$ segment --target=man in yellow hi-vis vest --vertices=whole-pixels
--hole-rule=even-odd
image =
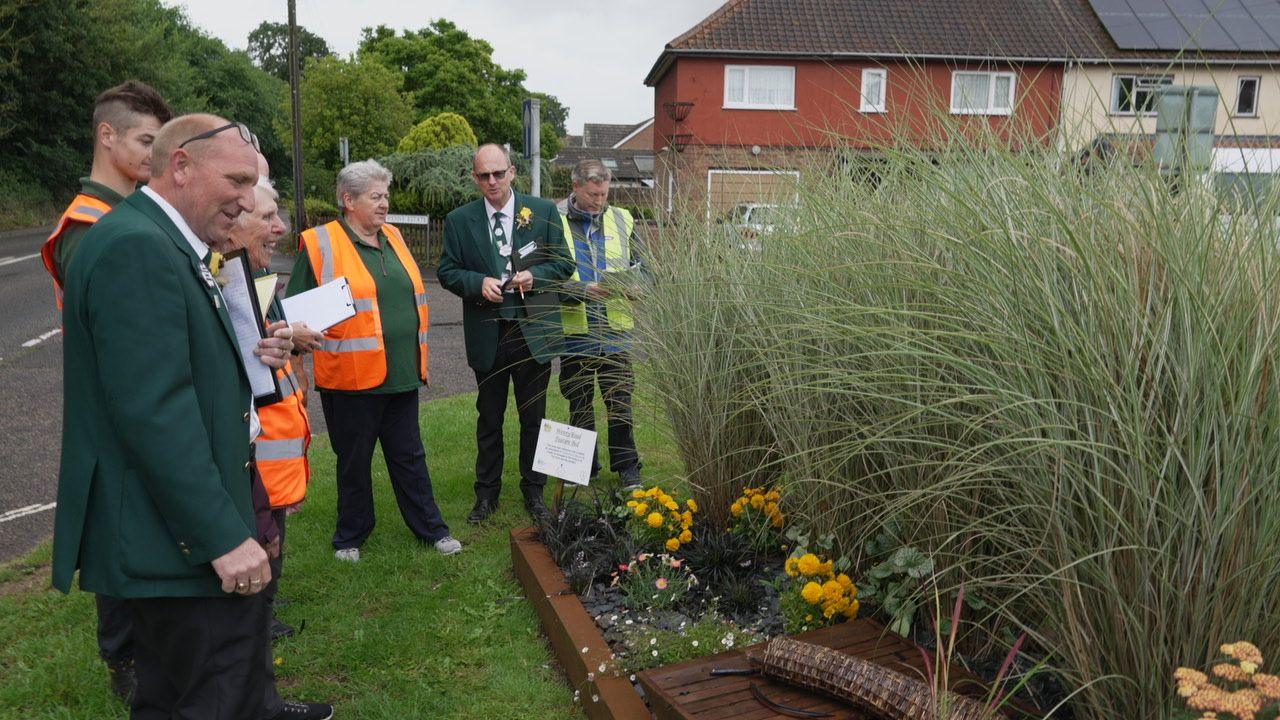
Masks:
[[[65,211],[42,248],[42,261],[53,279],[56,303],[60,313],[63,305],[63,281],[67,267],[80,241],[90,228],[138,185],[150,180],[152,143],[161,126],[172,118],[171,110],[156,90],[136,80],[131,80],[102,92],[96,100],[92,117],[94,137],[93,162],[89,176],[80,179],[81,189]],[[107,665],[113,692],[127,703],[131,700],[135,685],[131,623],[126,606],[121,600],[100,594],[96,598],[98,621],[97,636],[100,655]]]
[[[641,464],[634,440],[631,402],[634,385],[630,333],[634,324],[626,291],[635,281],[641,270],[633,255],[635,222],[628,210],[607,204],[611,171],[596,158],[580,161],[572,171],[572,194],[559,206],[566,223],[565,232],[576,270],[562,292],[561,317],[565,333],[565,349],[561,359],[559,386],[570,407],[571,425],[594,430],[593,386],[598,383],[607,410],[610,465],[625,488],[639,487]],[[593,448],[592,478],[597,475],[600,465]]]

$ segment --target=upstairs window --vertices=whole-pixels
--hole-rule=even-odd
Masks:
[[[886,113],[886,103],[887,71],[883,69],[863,69],[862,74],[860,111],[866,113]]]
[[[1260,86],[1260,77],[1254,76],[1245,76],[1238,79],[1235,109],[1234,115],[1242,117],[1256,117],[1258,113],[1258,97]]]
[[[1112,113],[1123,115],[1154,115],[1156,111],[1156,91],[1173,83],[1172,75],[1116,75],[1113,80]]]
[[[951,113],[956,114],[1011,115],[1014,103],[1015,75],[1011,72],[984,72],[954,71],[952,77],[951,100]]]
[[[751,66],[729,65],[725,69],[724,107],[734,109],[762,109],[795,110],[795,68],[790,66]]]

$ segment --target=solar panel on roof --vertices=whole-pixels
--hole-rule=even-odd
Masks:
[[[1089,0],[1092,8],[1117,46],[1123,50],[1280,52],[1280,0]]]

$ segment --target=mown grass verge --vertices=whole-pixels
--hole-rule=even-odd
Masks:
[[[432,547],[419,545],[400,520],[380,455],[375,454],[374,477],[379,523],[358,565],[335,562],[329,541],[336,513],[335,461],[326,437],[317,437],[311,448],[313,478],[305,508],[288,520],[288,552],[281,595],[292,601],[278,613],[302,632],[275,645],[281,691],[287,697],[324,700],[338,704],[339,717],[372,720],[380,718],[583,718],[549,651],[535,615],[510,572],[508,529],[528,523],[517,488],[516,419],[513,403],[506,422],[508,452],[501,512],[479,530],[464,523],[474,495],[474,393],[425,403],[421,416],[434,488],[447,522],[466,548],[460,556],[440,557]],[[93,597],[78,591],[66,596],[48,588],[48,544],[0,571],[0,719],[126,718],[128,710],[109,693],[106,675],[97,654]],[[642,420],[638,431],[648,474],[671,470],[671,454],[658,448],[658,431]],[[551,389],[547,416],[566,419],[565,402]],[[617,482],[606,470],[603,482]]]

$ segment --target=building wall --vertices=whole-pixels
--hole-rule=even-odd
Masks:
[[[1069,150],[1078,150],[1086,146],[1101,133],[1148,134],[1156,132],[1156,119],[1154,115],[1140,116],[1116,114],[1111,111],[1114,76],[1126,74],[1142,74],[1173,75],[1173,85],[1192,85],[1211,86],[1218,89],[1221,101],[1217,116],[1217,133],[1256,136],[1280,134],[1280,71],[1266,66],[1247,65],[1235,66],[1160,66],[1127,65],[1105,66],[1096,65],[1078,66],[1067,68],[1063,81],[1062,118],[1062,143]],[[1259,76],[1261,80],[1258,96],[1258,118],[1234,117],[1238,79],[1242,76]]]
[[[652,150],[654,146],[654,125],[650,124],[636,135],[619,146],[619,149],[645,149]]]
[[[925,144],[935,141],[943,130],[939,119],[954,121],[956,128],[990,128],[1002,135],[1022,134],[1044,140],[1056,126],[1061,96],[1061,65],[1021,65],[893,61],[882,62],[733,58],[678,58],[655,88],[655,150],[670,145],[673,134],[691,135],[692,144],[715,146],[831,147],[837,145],[872,147],[894,142]],[[724,109],[725,65],[787,65],[795,67],[795,111]],[[950,115],[951,77],[953,70],[1015,70],[1015,110],[1011,116]],[[883,68],[888,71],[885,113],[862,113],[859,108],[862,69]],[[686,121],[678,123],[668,116],[663,103],[676,100],[695,103]]]

